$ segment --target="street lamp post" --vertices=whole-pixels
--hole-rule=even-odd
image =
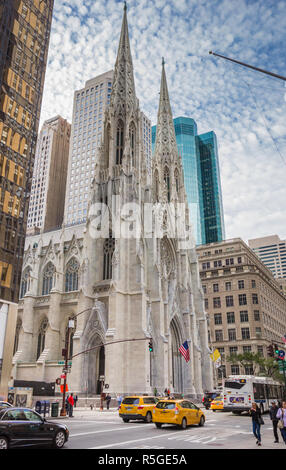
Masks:
[[[65,356],[64,377],[63,391],[62,408],[60,414],[60,416],[66,416],[65,398],[66,394],[66,386],[67,380],[68,366],[70,339],[70,332],[74,327],[74,320],[71,318],[69,318],[68,325],[66,332],[64,355]]]

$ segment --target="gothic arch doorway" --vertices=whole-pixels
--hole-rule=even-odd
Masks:
[[[183,393],[183,376],[182,357],[179,351],[179,347],[181,346],[182,342],[180,336],[179,329],[175,321],[172,320],[170,325],[171,341],[171,353],[172,375],[172,381],[175,394],[176,393]]]
[[[105,349],[103,345],[101,347],[102,341],[99,335],[95,335],[88,348],[89,349],[96,348],[89,351],[87,360],[88,362],[88,392],[89,396],[101,394],[101,389],[100,376],[105,376]]]

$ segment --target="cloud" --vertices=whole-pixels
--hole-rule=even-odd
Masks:
[[[256,237],[276,233],[286,239],[285,211],[286,191],[286,102],[285,98],[286,90],[283,82],[209,55],[209,49],[217,52],[274,72],[283,75],[286,69],[284,46],[286,39],[286,2],[273,0],[176,0],[135,0],[128,2],[128,20],[137,94],[141,108],[156,125],[161,73],[161,56],[165,57],[169,90],[174,117],[184,115],[196,119],[199,134],[212,130],[217,133],[227,238],[239,236],[246,240]],[[112,0],[55,0],[47,70],[42,107],[41,122],[57,114],[71,120],[74,91],[83,87],[87,80],[114,67],[122,20],[123,2]]]

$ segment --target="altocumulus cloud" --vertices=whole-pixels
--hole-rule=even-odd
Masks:
[[[174,117],[182,115],[195,118],[200,133],[214,130],[218,138],[221,175],[226,228],[227,238],[239,236],[245,239],[276,233],[286,239],[285,209],[286,193],[286,104],[284,83],[214,57],[207,53],[212,50],[283,75],[286,69],[285,45],[286,41],[286,1],[280,0],[158,0],[129,0],[128,5],[128,19],[137,94],[142,110],[156,123],[159,95],[161,67],[161,56],[165,57],[169,89]],[[122,19],[123,3],[113,0],[55,0],[49,55],[40,123],[58,113],[71,121],[73,96],[74,91],[84,86],[85,81],[114,67]]]

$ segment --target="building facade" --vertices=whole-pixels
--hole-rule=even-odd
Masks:
[[[60,230],[27,237],[21,291],[23,296],[19,304],[13,364],[13,379],[53,381],[62,374],[59,362],[64,345],[69,317],[75,316],[75,326],[71,334],[72,368],[68,378],[68,389],[78,394],[93,395],[100,391],[100,376],[104,376],[109,393],[152,393],[155,387],[162,392],[167,386],[174,392],[192,396],[201,396],[204,390],[212,388],[212,371],[207,338],[207,323],[195,249],[189,234],[188,208],[184,185],[181,159],[177,149],[164,65],[163,65],[155,152],[150,176],[147,167],[141,121],[142,116],[136,96],[127,22],[127,8],[125,4],[123,20],[110,100],[103,124],[103,140],[99,150],[91,189],[86,224],[65,226]],[[181,245],[179,235],[169,230],[173,207],[177,219],[183,204],[182,234],[186,234]],[[189,342],[191,360],[187,364],[178,350],[183,341]],[[153,352],[149,353],[148,344],[151,337],[153,341]]]
[[[271,236],[263,237],[249,240],[248,243],[250,247],[273,274],[277,278],[286,279],[286,240],[281,240],[278,235],[273,235]]]
[[[4,330],[5,338],[14,336],[15,316],[15,306],[18,302],[29,201],[43,89],[54,0],[35,0],[31,2],[27,0],[1,0],[0,5],[0,162],[0,227],[0,330]],[[10,343],[5,342],[5,347],[0,343],[0,350],[4,351],[0,359],[0,375],[6,379],[10,374],[12,351]]]
[[[217,144],[216,136],[214,132],[198,135],[196,122],[192,118],[184,117],[179,117],[174,119],[174,123],[177,146],[183,162],[184,178],[187,196],[190,209],[190,219],[192,224],[197,245],[221,241],[225,238],[224,218],[221,185]],[[153,151],[155,146],[156,126],[152,126],[152,139]]]
[[[40,230],[48,231],[61,227],[63,220],[67,173],[69,152],[71,126],[66,120],[59,116],[45,121],[38,138],[32,184],[28,216],[27,230],[27,234]]]
[[[237,238],[218,243],[209,244],[197,248],[199,259],[201,280],[205,298],[205,305],[209,320],[209,341],[211,345],[219,350],[222,356],[222,366],[219,370],[219,376],[233,374],[248,374],[252,372],[250,367],[245,371],[238,365],[227,363],[226,358],[232,354],[251,351],[267,357],[267,346],[273,343],[280,343],[286,329],[286,297],[282,292],[279,283],[256,255],[241,239]]]

